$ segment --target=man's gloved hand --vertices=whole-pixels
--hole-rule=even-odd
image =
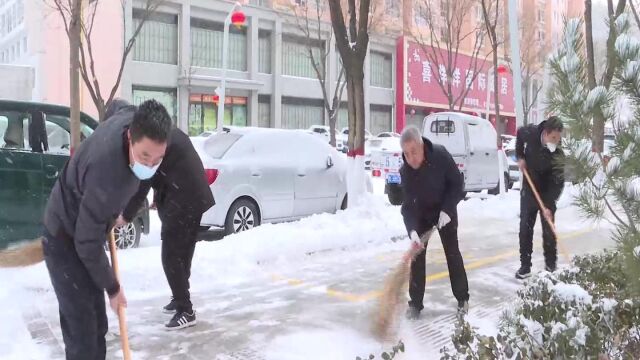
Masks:
[[[440,229],[447,225],[447,224],[451,222],[451,219],[448,214],[441,210],[438,222],[438,229]]]

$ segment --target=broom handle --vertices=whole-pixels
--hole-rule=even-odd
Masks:
[[[523,168],[522,171],[534,195],[541,210],[546,208],[543,203],[539,194],[527,170],[528,169]],[[542,211],[544,217],[548,223],[553,234],[555,239],[557,239],[558,238],[553,220],[554,219],[548,218]]]
[[[124,358],[126,360],[131,360],[131,355],[129,345],[127,330],[126,317],[125,308],[119,305],[118,310],[119,325],[120,331],[120,335]],[[113,230],[109,231],[109,245],[112,265],[116,278],[119,283],[119,268],[117,256],[117,250]]]

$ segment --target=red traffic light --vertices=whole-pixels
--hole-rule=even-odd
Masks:
[[[241,11],[236,11],[231,15],[231,20],[232,24],[239,28],[243,26],[245,24],[246,20],[246,15]]]

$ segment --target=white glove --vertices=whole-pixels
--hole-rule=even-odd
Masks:
[[[421,240],[416,231],[411,231],[410,235],[410,239],[415,242],[417,243],[421,243]]]
[[[451,219],[448,214],[441,210],[438,222],[438,229],[440,229],[447,225],[449,222],[450,224]]]

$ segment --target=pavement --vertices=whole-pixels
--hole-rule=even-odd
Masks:
[[[231,287],[221,287],[201,293],[196,284],[192,284],[192,300],[197,311],[198,326],[176,332],[165,331],[162,324],[171,318],[159,311],[168,301],[168,297],[156,297],[142,301],[130,301],[128,311],[129,338],[134,359],[250,359],[254,360],[311,358],[303,353],[317,351],[331,353],[340,347],[361,346],[365,354],[390,348],[373,342],[370,333],[371,321],[385,276],[399,262],[408,242],[397,243],[398,238],[389,240],[389,244],[378,244],[356,251],[346,249],[308,255],[284,267],[275,263],[261,265],[262,272]],[[519,265],[517,227],[511,222],[496,220],[489,224],[461,219],[459,232],[460,244],[468,275],[470,288],[470,317],[480,324],[494,324],[502,310],[502,306],[512,301],[521,283],[513,277]],[[439,237],[435,234],[430,242],[427,254],[427,285],[424,310],[421,319],[413,322],[401,320],[398,330],[413,354],[420,353],[431,359],[438,356],[439,348],[449,345],[456,313],[456,302],[451,292],[446,263]],[[61,337],[55,304],[41,302],[33,312],[24,315],[33,338],[51,351],[51,359],[63,358]],[[577,231],[559,232],[559,266],[567,264],[571,255],[587,253],[614,246],[607,229],[585,228]],[[122,359],[116,318],[109,311],[108,359]],[[544,267],[541,248],[540,227],[538,222],[534,238],[534,271],[541,271]],[[340,359],[344,356],[337,352],[323,358]],[[309,345],[305,343],[310,335],[320,344]],[[287,349],[288,357],[278,355],[278,349]],[[401,359],[413,359],[407,355]]]

